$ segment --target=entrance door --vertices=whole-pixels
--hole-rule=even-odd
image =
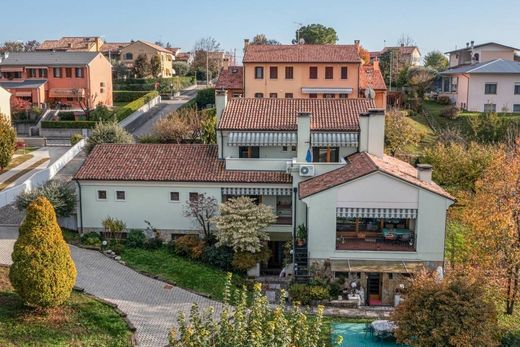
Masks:
[[[271,251],[271,255],[269,259],[266,267],[262,269],[264,274],[269,275],[279,275],[283,267],[283,257],[284,241],[268,241],[268,247]]]
[[[381,273],[369,273],[367,279],[368,305],[371,306],[382,305],[381,284]]]

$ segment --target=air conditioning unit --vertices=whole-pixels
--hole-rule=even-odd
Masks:
[[[316,175],[315,174],[315,169],[313,165],[301,165],[299,169],[299,172],[300,176],[307,177]]]

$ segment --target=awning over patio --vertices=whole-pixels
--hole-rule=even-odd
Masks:
[[[352,88],[336,88],[332,87],[330,88],[310,87],[302,87],[302,93],[305,94],[350,94],[354,91],[353,90]]]
[[[292,188],[260,188],[246,187],[240,188],[231,187],[229,188],[222,188],[222,194],[225,195],[243,196],[250,195],[274,195],[278,196],[283,195],[292,195]]]
[[[85,94],[85,90],[82,88],[51,88],[49,91],[49,97],[83,97]]]
[[[346,259],[344,260],[331,260],[331,270],[337,272],[357,272],[390,273],[415,273],[425,269],[424,263],[419,261],[387,261],[365,260],[356,260]]]
[[[23,67],[0,67],[0,71],[3,72],[23,72]]]
[[[228,145],[233,146],[292,146],[297,144],[297,137],[296,132],[230,132],[228,140]]]
[[[325,146],[346,147],[358,147],[358,133],[312,133],[311,135],[312,145],[321,147]]]
[[[344,218],[388,218],[411,219],[417,219],[417,209],[391,208],[363,208],[341,207],[336,207],[336,216]]]

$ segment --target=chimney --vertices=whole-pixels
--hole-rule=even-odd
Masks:
[[[471,44],[471,48],[473,51],[474,45],[474,41],[472,40],[470,44]]]
[[[417,164],[417,178],[424,182],[429,183],[433,182],[432,181],[432,165],[428,164]]]
[[[373,68],[375,71],[379,71],[380,69],[380,63],[378,57],[375,57],[375,58],[372,63],[373,67]]]
[[[384,142],[385,120],[385,109],[371,109],[367,113],[360,114],[359,121],[360,130],[359,139],[359,152],[367,152],[378,157],[382,158],[384,154]]]
[[[359,53],[360,49],[360,40],[354,40],[354,45],[358,53]]]
[[[469,42],[466,42],[466,48],[469,48],[469,44],[470,46]]]
[[[223,160],[223,147],[222,138],[219,134],[218,125],[224,110],[225,110],[227,103],[227,91],[222,89],[215,90],[215,99],[216,117],[217,135],[218,153],[218,157]]]
[[[306,162],[306,158],[310,143],[311,113],[309,112],[299,112],[297,120],[297,162],[302,163]]]
[[[401,43],[400,46],[403,47],[404,47],[404,43]]]
[[[244,50],[249,44],[249,39],[244,39]]]
[[[226,56],[223,60],[223,70],[226,71],[228,70],[229,66],[229,58],[227,57]]]

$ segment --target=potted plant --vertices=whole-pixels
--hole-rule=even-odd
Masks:
[[[296,235],[297,244],[298,246],[302,246],[305,244],[307,236],[307,228],[305,225],[301,224],[297,226]]]

